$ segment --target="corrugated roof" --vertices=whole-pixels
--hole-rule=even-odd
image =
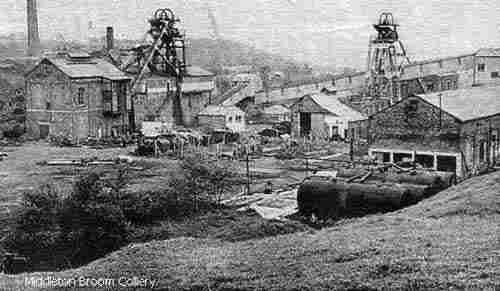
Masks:
[[[312,94],[308,95],[320,106],[330,112],[338,116],[344,117],[351,121],[355,121],[367,119],[367,117],[361,113],[348,106],[343,103],[335,96],[319,93],[321,94]]]
[[[426,94],[416,95],[437,107],[440,107],[440,93],[442,97],[441,98],[442,110],[452,115],[462,121],[467,121],[490,116],[500,114],[500,87],[496,86],[489,87],[476,87]]]
[[[476,56],[481,57],[500,57],[500,48],[481,48],[476,54]]]
[[[87,62],[73,61],[68,58],[48,58],[48,60],[61,70],[65,74],[72,78],[85,78],[100,77],[112,80],[126,80],[131,78],[127,76],[124,72],[120,71],[117,67],[110,63],[102,59],[96,58],[92,58]]]
[[[228,114],[235,114],[233,113],[245,114],[242,110],[235,106],[225,106],[213,105],[209,105],[200,112],[199,115],[224,116]]]

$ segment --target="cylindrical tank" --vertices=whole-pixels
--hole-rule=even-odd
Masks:
[[[406,206],[418,200],[426,191],[425,187],[420,187],[416,185],[373,183],[362,184],[360,183],[348,183],[320,177],[311,177],[304,181],[299,187],[297,196],[299,212],[306,216],[313,214],[321,218],[336,218],[342,216],[358,216],[376,212],[392,211]]]
[[[320,217],[337,217],[341,215],[341,211],[345,204],[345,189],[343,189],[341,184],[336,183],[327,178],[321,177],[310,177],[303,182],[300,186],[297,193],[297,199],[299,212],[304,215],[307,216],[314,214]]]
[[[454,173],[450,172],[429,172],[407,173],[387,173],[373,172],[367,180],[368,181],[374,181],[400,183],[404,184],[425,185],[432,186],[436,191],[436,193],[449,187],[456,183],[456,178]],[[357,176],[364,176],[368,171],[361,169],[342,169],[337,171],[337,176],[346,179]]]

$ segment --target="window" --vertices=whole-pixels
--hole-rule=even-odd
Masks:
[[[451,90],[452,88],[452,84],[451,80],[447,80],[446,83],[446,87],[445,85],[446,89],[447,90]]]
[[[478,64],[477,70],[480,72],[485,72],[486,70],[486,65],[483,63],[479,63],[481,64]]]
[[[456,80],[453,80],[452,85],[452,89],[458,89],[457,82]]]
[[[242,120],[242,116],[237,115],[236,118],[236,122],[241,122]]]
[[[439,64],[439,68],[443,68],[443,63],[440,59]]]
[[[84,96],[85,90],[84,88],[78,88],[77,104],[80,105],[85,104],[85,100]]]
[[[481,141],[479,145],[479,158],[481,162],[483,162],[487,160],[487,152],[486,147],[487,149],[487,145],[486,141]]]
[[[463,59],[459,58],[456,60],[458,61],[458,65],[462,65],[462,60]]]
[[[335,79],[332,79],[331,84],[332,86],[336,86],[336,82]]]
[[[352,84],[352,78],[350,75],[348,78],[348,83],[351,84]]]
[[[433,83],[429,83],[425,86],[427,87],[427,91],[432,92],[434,91],[434,85]]]
[[[401,97],[404,98],[408,97],[409,95],[409,85],[407,84],[402,84],[401,87]]]
[[[394,158],[393,156],[394,162],[394,163],[407,162],[411,161],[412,159],[412,155],[408,153],[394,153]]]
[[[499,72],[491,72],[491,78],[499,78]]]
[[[46,102],[46,110],[51,110],[51,103],[50,102]]]
[[[410,100],[405,108],[406,114],[406,116],[411,118],[416,117],[416,116],[418,109],[418,100]]]
[[[420,165],[424,168],[434,168],[434,156],[432,155],[417,154],[415,157],[415,162]]]
[[[233,119],[231,115],[229,118],[228,116],[228,122],[231,123]]]

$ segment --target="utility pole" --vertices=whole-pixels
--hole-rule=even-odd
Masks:
[[[351,130],[350,147],[349,153],[350,155],[350,160],[353,166],[354,166],[354,134],[352,130]]]
[[[439,110],[440,108],[439,115],[439,129],[441,133],[442,127],[442,93],[439,93]]]
[[[246,173],[247,177],[246,190],[247,195],[250,195],[250,178],[249,161],[249,151],[248,146],[247,144],[246,151]]]

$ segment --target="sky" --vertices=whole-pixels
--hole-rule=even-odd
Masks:
[[[171,8],[182,21],[180,26],[190,38],[213,37],[214,31],[208,12],[209,7],[215,17],[220,37],[245,43],[261,49],[315,65],[345,66],[363,69],[365,65],[369,38],[374,32],[371,24],[376,23],[381,12],[392,12],[400,26],[400,36],[412,60],[417,60],[470,53],[482,47],[500,47],[500,3],[496,0],[454,0],[446,1],[422,0],[242,0],[38,0],[39,28],[42,39],[84,40],[90,36],[103,36],[107,25],[114,26],[117,37],[142,40],[147,29],[147,20],[157,8]],[[26,0],[0,0],[0,35],[26,31]]]

